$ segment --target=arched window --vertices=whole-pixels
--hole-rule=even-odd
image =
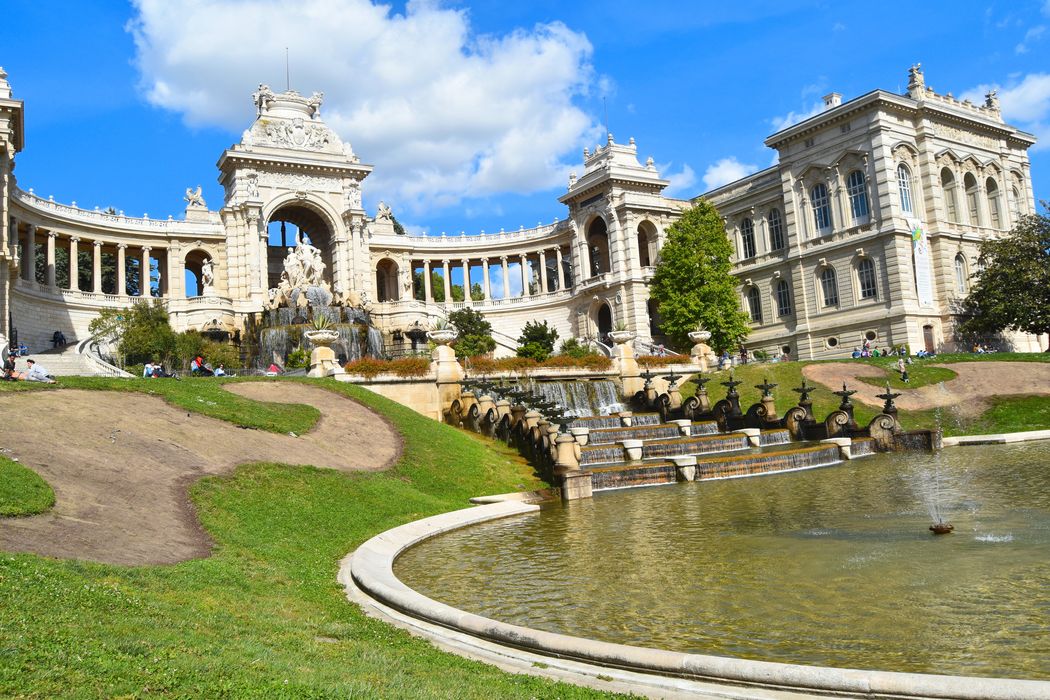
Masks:
[[[911,186],[911,173],[906,165],[900,164],[897,169],[898,184],[901,207],[902,211],[907,214],[914,214]]]
[[[753,221],[749,218],[744,218],[741,224],[742,258],[748,259],[756,257],[756,250]]]
[[[834,269],[830,267],[824,267],[820,274],[820,282],[823,300],[823,306],[827,307],[836,306],[838,303],[838,296],[837,279]]]
[[[780,280],[777,284],[776,289],[777,311],[779,317],[788,316],[792,314],[792,302],[790,290],[788,283],[784,280]]]
[[[1022,208],[1020,190],[1016,187],[1012,187],[1012,210],[1013,221],[1016,223],[1021,216]]]
[[[830,205],[827,186],[823,183],[819,183],[811,189],[811,198],[816,228],[822,235],[830,232],[832,225]]]
[[[748,289],[747,296],[748,307],[751,320],[756,323],[761,323],[762,319],[761,300],[760,293],[757,287],[752,286]]]
[[[961,253],[956,255],[954,262],[956,283],[957,292],[961,295],[967,294],[968,288],[968,275],[966,271],[966,263],[965,256]]]
[[[965,193],[970,224],[974,226],[981,225],[978,201],[978,188],[977,181],[972,173],[967,173],[964,177],[964,183]]]
[[[941,172],[941,183],[946,211],[948,221],[958,224],[958,210],[956,198],[956,192],[954,176],[949,168],[944,168]]]
[[[857,270],[861,299],[873,299],[877,297],[877,291],[875,267],[871,259],[867,258],[863,258],[858,264]]]
[[[782,218],[779,209],[772,209],[768,216],[768,221],[770,241],[770,250],[782,250],[785,246]]]
[[[859,170],[855,170],[850,172],[847,178],[847,191],[849,198],[853,222],[855,223],[864,223],[868,220],[869,214],[869,204],[865,185],[866,181],[863,172]]]
[[[992,178],[986,179],[986,190],[991,227],[997,229],[1001,229],[1001,214],[999,189],[996,181]]]

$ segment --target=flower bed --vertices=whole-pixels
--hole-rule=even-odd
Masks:
[[[407,357],[391,360],[386,360],[371,358],[364,358],[346,363],[344,369],[347,373],[361,375],[371,379],[380,374],[392,374],[402,377],[419,377],[426,376],[430,370],[430,359],[425,357]]]
[[[688,364],[692,361],[688,355],[663,355],[661,356],[653,355],[636,356],[636,361],[640,367],[660,367],[681,364]]]
[[[546,368],[576,368],[594,371],[607,371],[611,366],[610,358],[595,354],[581,357],[573,357],[566,355],[555,355],[541,362],[529,358],[513,357],[495,359],[482,356],[461,360],[470,373],[474,375],[481,375],[502,372],[526,372]]]

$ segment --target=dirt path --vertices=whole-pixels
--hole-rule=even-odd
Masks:
[[[1050,363],[990,362],[968,362],[934,366],[947,368],[957,373],[957,377],[941,385],[930,385],[905,392],[895,403],[901,410],[923,410],[947,406],[956,407],[962,417],[973,417],[981,414],[990,407],[989,398],[998,395],[1050,395]],[[859,390],[852,398],[871,406],[881,407],[884,402],[876,397],[883,389],[857,380],[858,377],[886,377],[882,369],[868,364],[844,362],[808,365],[802,369],[805,377],[834,389],[839,389],[844,381],[853,389]]]
[[[34,552],[42,555],[130,565],[168,563],[209,555],[212,542],[200,527],[188,495],[188,487],[202,476],[229,473],[237,464],[260,461],[306,464],[346,471],[375,470],[391,466],[401,453],[401,438],[383,418],[358,403],[322,389],[293,383],[235,383],[227,388],[250,399],[315,405],[323,416],[309,434],[297,437],[244,429],[168,405],[159,398],[133,393],[64,390],[0,395],[0,411],[4,417],[0,445],[37,472],[55,489],[56,506],[48,513],[33,517],[0,519],[0,550]]]

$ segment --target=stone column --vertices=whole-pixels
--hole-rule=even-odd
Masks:
[[[36,282],[36,225],[30,223],[27,227],[25,270],[25,279],[32,282]]]
[[[430,260],[428,258],[422,262],[424,262],[424,287],[425,293],[424,297],[426,302],[433,302],[431,276]]]
[[[140,286],[139,297],[149,298],[151,289],[150,256],[151,247],[143,247],[141,251],[140,268]]]
[[[557,262],[558,286],[559,291],[565,289],[565,278],[563,260],[561,245],[556,248]]]
[[[491,299],[491,291],[489,275],[489,261],[487,257],[482,260],[483,270],[483,298],[486,302]]]
[[[548,293],[548,284],[546,270],[546,251],[542,248],[539,252],[539,263],[541,287],[541,292],[544,294]]]
[[[509,298],[510,293],[509,288],[509,269],[507,256],[501,256],[500,259],[502,264],[503,284],[503,294],[502,298],[505,299]]]
[[[80,238],[75,236],[70,238],[69,249],[69,289],[73,291],[78,290],[79,286],[78,273],[79,275],[78,264],[78,256],[77,245]]]
[[[444,299],[446,304],[452,302],[451,291],[450,268],[450,261],[447,259],[442,260],[443,272]]]
[[[127,295],[126,278],[126,262],[125,253],[127,245],[121,242],[117,247],[116,278],[116,294],[122,296]]]
[[[48,234],[46,254],[47,258],[46,273],[46,278],[48,287],[53,290],[56,286],[56,245],[57,233],[49,230]]]
[[[473,301],[470,290],[470,268],[468,259],[462,259],[463,275],[464,301],[469,302]]]
[[[102,294],[102,278],[101,265],[102,241],[95,240],[93,243],[93,267],[92,271],[93,279],[93,292],[97,294]]]
[[[529,278],[527,262],[527,254],[520,254],[520,262],[522,282],[522,298],[527,298],[530,296],[529,285]]]

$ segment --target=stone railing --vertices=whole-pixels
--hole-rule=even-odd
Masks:
[[[374,235],[371,239],[374,245],[386,244],[415,247],[419,246],[440,248],[456,246],[467,246],[490,245],[506,242],[529,241],[545,237],[551,237],[573,231],[566,220],[556,222],[527,229],[523,228],[516,231],[500,231],[496,233],[484,233],[469,235],[464,234],[446,235],[392,235],[386,234]]]
[[[72,205],[61,204],[50,198],[44,199],[34,193],[15,189],[13,198],[32,209],[97,226],[105,226],[123,228],[140,231],[158,232],[189,233],[194,235],[221,234],[222,230],[220,224],[209,222],[189,222],[182,220],[176,220],[170,216],[166,219],[150,219],[145,215],[141,218],[127,216],[122,213],[109,213],[98,210],[88,210]]]

